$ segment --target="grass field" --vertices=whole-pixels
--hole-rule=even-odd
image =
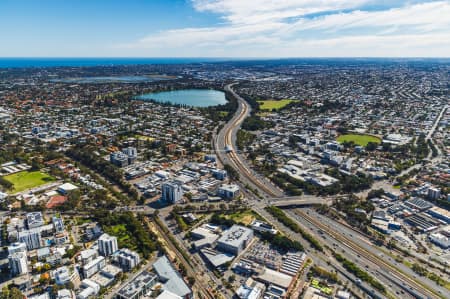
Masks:
[[[225,218],[234,220],[236,222],[241,223],[245,225],[249,225],[256,219],[264,221],[264,219],[258,214],[252,210],[247,210],[239,212],[238,212],[231,214],[225,215],[224,214]]]
[[[23,171],[16,173],[12,174],[2,177],[6,180],[13,184],[13,189],[12,187],[11,193],[21,192],[22,191],[42,185],[51,182],[55,180],[55,178],[47,174],[43,173],[39,171]]]
[[[345,135],[340,135],[337,139],[337,141],[341,143],[346,142],[352,142],[357,145],[364,146],[365,146],[370,142],[379,143],[377,144],[381,143],[381,139],[377,137],[369,135],[359,134],[343,134]]]
[[[260,110],[274,110],[272,109],[278,110],[283,108],[287,105],[293,102],[297,102],[297,100],[288,99],[284,99],[282,100],[270,100],[258,101]]]
[[[114,225],[109,227],[105,229],[106,232],[112,235],[117,237],[119,247],[127,247],[131,249],[135,249],[135,245],[131,245],[131,237],[124,224],[117,224],[119,225]]]
[[[138,134],[134,136],[137,139],[142,140],[151,141],[155,140],[155,138],[143,135],[140,135]]]

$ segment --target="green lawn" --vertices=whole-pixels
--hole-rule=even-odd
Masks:
[[[11,191],[9,192],[13,193],[20,192],[29,189],[51,182],[55,180],[55,178],[47,174],[43,173],[39,171],[24,171],[12,174],[2,177],[14,185]]]
[[[136,134],[134,137],[137,139],[142,140],[151,141],[155,140],[155,138],[148,136]]]
[[[260,104],[259,108],[262,110],[274,110],[272,109],[278,110],[283,108],[287,105],[293,102],[297,102],[297,100],[288,99],[284,99],[282,100],[272,100],[256,101]]]
[[[378,144],[381,143],[381,139],[377,137],[369,135],[359,134],[343,134],[345,135],[340,135],[337,139],[337,141],[341,143],[346,142],[352,142],[357,145],[364,146],[366,146],[369,142],[373,142]]]

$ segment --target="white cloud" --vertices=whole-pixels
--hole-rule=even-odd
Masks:
[[[203,28],[187,28],[165,31],[150,35],[132,43],[115,46],[119,49],[123,48],[133,51],[138,55],[153,56],[220,56],[283,57],[320,56],[447,56],[450,51],[450,1],[441,1],[404,5],[399,7],[375,11],[364,10],[363,5],[371,2],[362,0],[248,0],[191,0],[194,6],[198,11],[219,13],[224,18],[225,24]],[[312,13],[325,13],[314,17],[304,16]]]

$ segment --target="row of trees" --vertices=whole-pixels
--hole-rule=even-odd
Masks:
[[[127,193],[130,198],[134,200],[139,200],[138,192],[123,178],[123,174],[121,170],[117,167],[109,162],[94,154],[94,152],[97,150],[91,146],[86,146],[78,145],[68,150],[66,154],[73,159],[92,169],[119,186],[123,190]]]
[[[264,209],[268,212],[287,227],[293,231],[302,235],[303,238],[309,242],[311,246],[317,250],[322,252],[323,251],[323,247],[322,246],[317,239],[316,239],[310,234],[305,231],[293,220],[286,215],[280,208],[273,206],[268,206]]]

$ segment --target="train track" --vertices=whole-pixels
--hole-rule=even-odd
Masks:
[[[368,250],[354,242],[353,240],[340,234],[335,232],[327,226],[305,213],[299,210],[297,210],[294,212],[301,216],[309,222],[320,229],[325,232],[333,238],[338,241],[355,251],[357,253],[365,257],[366,259],[375,264],[389,269],[390,273],[401,281],[405,282],[412,286],[421,285],[420,291],[427,296],[423,298],[442,298],[440,295],[435,293],[435,291],[431,290],[426,286],[419,282],[411,278],[407,275],[400,271],[396,268]]]
[[[158,221],[154,221],[155,226],[159,233],[163,238],[167,244],[170,248],[171,251],[174,252],[178,260],[183,264],[187,271],[188,276],[190,276],[196,278],[196,280],[194,284],[201,293],[207,298],[211,299],[215,299],[214,295],[206,288],[200,283],[197,277],[198,276],[196,272],[191,266],[189,263],[184,257],[178,250],[176,247],[168,237],[166,233],[163,229],[157,222]],[[149,225],[148,221],[146,218],[147,224],[148,225]]]

